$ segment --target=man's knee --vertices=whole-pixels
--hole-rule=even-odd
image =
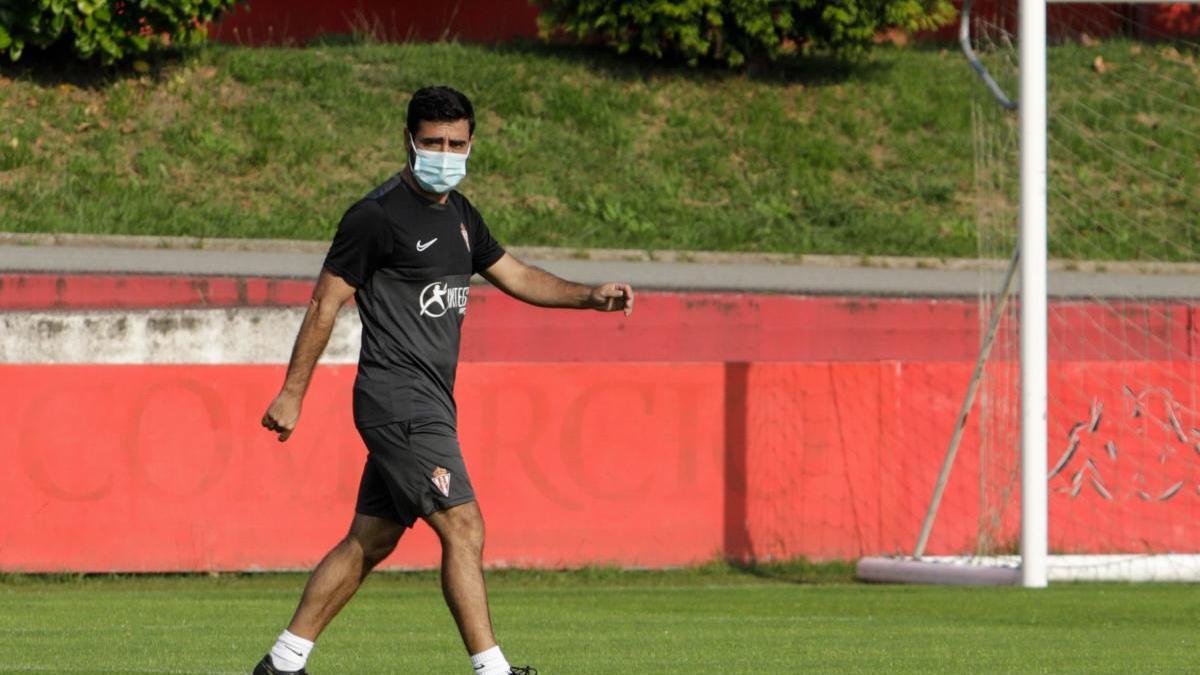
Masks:
[[[476,502],[469,502],[431,515],[427,519],[441,540],[444,547],[451,547],[482,551],[485,531],[483,518]]]
[[[404,529],[400,524],[384,519],[356,514],[350,530],[346,537],[346,541],[360,549],[362,554],[365,566],[371,568],[383,561],[395,548]]]
[[[394,538],[389,541],[383,540],[359,541],[361,547],[365,566],[373,568],[389,556],[395,549],[399,538]]]

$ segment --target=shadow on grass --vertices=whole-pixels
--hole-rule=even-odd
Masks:
[[[762,579],[797,584],[855,583],[855,567],[853,563],[843,561],[816,563],[803,559],[775,562],[727,562],[730,568],[742,574]]]
[[[702,63],[692,67],[682,61],[657,60],[643,53],[618,54],[601,45],[576,45],[527,40],[519,40],[490,47],[498,53],[557,59],[585,66],[617,79],[630,80],[669,77],[685,79],[701,83],[743,77],[760,82],[814,86],[838,84],[849,80],[874,77],[882,74],[891,67],[889,63],[867,57],[857,59],[824,54],[785,57],[773,62],[763,62],[750,64],[743,68],[731,68],[715,63]]]
[[[585,66],[614,78],[628,81],[672,77],[702,83],[745,77],[758,82],[814,86],[833,85],[853,79],[868,79],[883,75],[892,65],[886,60],[867,56],[857,59],[824,54],[785,57],[773,62],[757,62],[742,68],[729,68],[714,62],[690,66],[681,61],[661,61],[640,53],[619,55],[604,46],[549,43],[533,40],[517,40],[487,47],[497,53],[554,59]],[[160,50],[105,66],[97,60],[80,60],[66,42],[59,42],[46,49],[29,48],[18,63],[0,59],[0,76],[12,79],[26,80],[48,87],[66,84],[85,89],[100,89],[120,80],[147,77],[157,80],[168,70],[207,47]],[[310,47],[349,47],[379,42],[357,34],[324,34],[306,43]]]
[[[61,41],[45,49],[28,47],[19,62],[14,63],[6,57],[0,60],[0,77],[31,82],[43,87],[56,87],[62,85],[70,85],[81,89],[94,90],[103,89],[119,81],[148,77],[155,81],[159,81],[167,70],[186,60],[203,48],[195,48],[160,50],[126,59],[110,65],[103,65],[98,59],[80,60],[66,43]]]

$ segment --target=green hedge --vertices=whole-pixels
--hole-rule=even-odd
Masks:
[[[82,60],[98,59],[106,64],[163,47],[196,45],[207,38],[207,24],[224,11],[233,7],[238,0],[0,0],[0,52],[6,52],[13,61],[20,59],[27,45],[46,48],[61,42],[69,42],[72,51]]]
[[[693,65],[706,60],[738,67],[748,60],[773,59],[785,52],[817,47],[844,53],[862,52],[880,32],[894,28],[913,31],[932,29],[951,21],[955,11],[949,0],[532,0],[542,9],[539,21],[543,37],[565,34],[584,41],[602,40],[622,53],[637,51],[659,58],[680,58]]]

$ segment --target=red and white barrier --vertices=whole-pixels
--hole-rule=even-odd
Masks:
[[[533,309],[486,288],[475,288],[468,313],[458,383],[461,440],[488,525],[487,563],[494,565],[678,565],[717,558],[848,558],[905,551],[912,546],[972,364],[979,326],[974,302],[680,293],[642,293],[635,317]],[[257,423],[279,385],[310,284],[254,280],[87,276],[0,275],[0,455],[0,569],[32,571],[274,569],[308,567],[343,533],[350,519],[364,452],[349,414],[357,322],[345,314],[329,359],[318,368],[297,433],[281,445]],[[1198,548],[1190,523],[1199,504],[1194,460],[1180,452],[1185,487],[1168,501],[1145,501],[1114,477],[1115,503],[1094,492],[1052,492],[1052,547],[1089,552],[1135,545],[1182,552]],[[1128,354],[1106,336],[1104,312],[1083,304],[1059,307],[1056,316],[1095,326],[1094,340],[1062,346],[1050,385],[1067,411],[1086,415],[1098,396],[1119,397]],[[960,551],[977,531],[979,465],[967,460],[956,469],[929,551]],[[1194,353],[1193,317],[1164,303],[1154,341],[1167,353]],[[418,525],[386,564],[404,567],[435,566],[438,547],[426,527]],[[1111,432],[1127,458],[1157,451],[1132,429]],[[1069,392],[1079,368],[1093,381],[1111,371],[1109,393]],[[1146,375],[1193,367],[1191,361],[1144,363]],[[1067,431],[1051,428],[1052,455]],[[979,442],[969,431],[962,457]]]

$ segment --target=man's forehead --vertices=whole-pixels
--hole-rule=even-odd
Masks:
[[[432,137],[443,137],[467,139],[470,135],[469,122],[465,119],[451,121],[421,121],[414,135],[419,138]]]

